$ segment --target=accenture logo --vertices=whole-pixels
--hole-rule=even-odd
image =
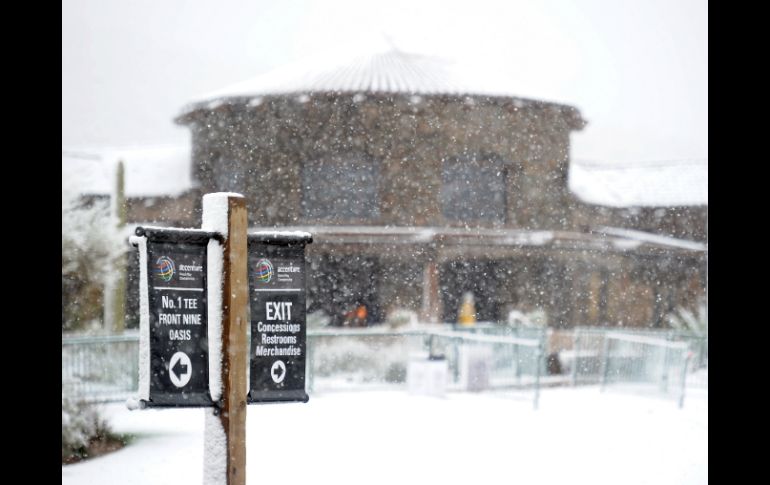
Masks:
[[[263,283],[268,283],[273,279],[274,269],[272,264],[267,258],[263,258],[257,261],[255,270],[257,280]]]
[[[282,266],[284,267],[279,266],[277,270],[278,273],[297,273],[301,271],[300,267],[296,266],[292,266],[291,262],[289,266]]]
[[[204,266],[200,265],[179,265],[179,271],[186,272],[202,272]]]
[[[173,278],[175,271],[175,265],[172,259],[166,256],[161,256],[156,262],[155,266],[154,273],[162,279],[163,281],[168,282]]]

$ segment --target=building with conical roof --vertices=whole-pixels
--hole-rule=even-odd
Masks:
[[[590,178],[579,180],[580,198],[568,187],[570,134],[586,125],[578,110],[567,105],[520,98],[505,92],[488,90],[477,75],[472,82],[449,62],[391,49],[351,58],[322,57],[299,62],[204,96],[187,105],[176,121],[192,132],[192,176],[199,192],[240,192],[247,197],[250,223],[254,229],[278,227],[311,231],[315,241],[309,248],[308,311],[328,313],[333,323],[343,324],[345,314],[362,305],[368,309],[368,322],[382,322],[390,312],[405,308],[419,313],[424,321],[456,322],[462,294],[473,293],[478,320],[504,321],[510,310],[544,310],[552,327],[589,324],[660,326],[666,314],[679,306],[692,304],[705,290],[705,211],[684,214],[686,230],[673,234],[665,230],[653,236],[633,222],[616,227],[626,209],[601,206],[591,199]]]

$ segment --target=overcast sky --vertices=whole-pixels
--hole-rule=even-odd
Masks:
[[[317,53],[363,44],[386,36],[402,50],[453,59],[506,84],[520,96],[566,103],[578,107],[589,124],[582,132],[573,135],[572,158],[614,162],[708,158],[708,21],[706,0],[569,1],[565,0],[492,2],[476,0],[466,2],[398,0],[371,2],[344,0],[263,1],[105,0],[68,0],[62,4],[62,147],[129,146],[189,142],[188,131],[171,120],[191,98],[255,76],[291,61]]]

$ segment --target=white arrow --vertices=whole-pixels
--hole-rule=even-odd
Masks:
[[[286,373],[286,367],[284,362],[280,360],[276,360],[273,364],[270,371],[271,377],[275,383],[279,383],[283,381],[285,377]]]
[[[188,355],[180,351],[174,354],[171,358],[169,364],[169,375],[172,383],[177,387],[183,387],[190,381],[192,374],[191,361]]]

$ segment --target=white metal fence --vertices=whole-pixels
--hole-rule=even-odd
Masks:
[[[353,329],[328,328],[308,331],[307,386],[309,393],[354,389],[384,388],[417,390],[415,376],[419,374],[423,380],[429,378],[421,369],[421,363],[437,372],[431,392],[443,392],[527,389],[532,391],[533,403],[537,408],[540,389],[544,382],[582,384],[601,384],[603,388],[636,388],[645,392],[672,396],[682,402],[685,388],[708,389],[708,338],[684,332],[625,330],[614,328],[580,327],[560,333],[568,342],[559,349],[549,348],[549,330],[536,328],[514,328],[492,324],[463,328],[450,325],[421,325],[407,329],[376,327]],[[128,333],[118,336],[62,336],[62,396],[95,401],[120,401],[135,393],[138,385],[138,333]],[[547,375],[546,356],[560,359],[563,375]]]
[[[403,330],[375,328],[364,329],[316,330],[308,332],[309,351],[307,369],[308,392],[345,389],[407,388],[415,392],[421,392],[414,380],[421,363],[431,362],[440,382],[425,383],[433,392],[460,391],[477,391],[522,388],[527,387],[533,389],[533,404],[537,406],[539,394],[543,340],[516,337],[488,335],[464,331],[446,330],[446,326],[422,325],[418,328]]]
[[[605,383],[639,382],[645,379],[648,383],[658,385],[660,389],[667,393],[671,392],[671,377],[669,373],[683,374],[687,388],[708,390],[708,337],[684,331],[619,329],[613,328],[579,327],[570,331],[571,343],[560,355],[570,375],[572,385]],[[684,358],[689,356],[686,372],[684,372]],[[653,372],[656,367],[660,369],[664,367],[667,371]]]
[[[608,332],[605,337],[602,365],[602,389],[613,383],[621,383],[628,388],[649,392],[650,388],[663,394],[676,396],[681,408],[684,400],[687,367],[691,357],[688,344],[684,342],[675,342],[661,338],[614,332]]]
[[[91,401],[116,401],[124,399],[135,393],[138,388],[138,350],[139,340],[138,333],[127,333],[123,335],[95,336],[62,336],[62,396],[70,398]]]

